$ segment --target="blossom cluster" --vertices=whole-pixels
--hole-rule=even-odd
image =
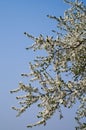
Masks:
[[[77,98],[79,100],[81,105],[77,112],[77,115],[76,120],[79,122],[79,121],[82,117],[86,117],[86,106],[85,102],[86,98],[86,8],[83,4],[83,3],[77,0],[74,2],[67,0],[63,0],[67,3],[71,5],[71,8],[65,11],[64,16],[65,17],[61,17],[61,15],[58,19],[57,17],[48,15],[48,17],[52,19],[57,21],[57,27],[58,27],[60,31],[58,32],[54,31],[52,32],[56,32],[56,38],[48,36],[44,37],[41,34],[40,36],[36,38],[33,36],[25,32],[24,34],[28,37],[32,39],[35,43],[31,46],[26,48],[28,50],[32,49],[35,53],[39,50],[42,51],[42,49],[46,53],[41,56],[36,56],[34,60],[29,64],[31,72],[28,74],[22,74],[22,76],[31,78],[30,79],[30,84],[26,85],[22,83],[20,83],[18,89],[14,90],[11,91],[11,93],[20,91],[20,90],[24,91],[27,95],[15,97],[19,100],[20,100],[19,104],[21,105],[21,108],[19,108],[13,107],[13,109],[18,111],[18,116],[21,114],[34,103],[37,102],[37,106],[43,108],[41,109],[43,110],[38,113],[37,118],[40,118],[40,121],[37,122],[27,126],[30,127],[42,124],[46,125],[46,122],[55,112],[57,109],[60,113],[60,119],[63,117],[61,109],[61,106],[67,107],[69,108],[73,106],[76,102]],[[37,82],[38,80],[37,86],[33,86],[33,82]],[[81,127],[83,124],[82,125],[79,123],[82,130],[84,130],[84,127]],[[66,77],[71,76],[71,80],[70,80]],[[86,128],[86,124],[84,124],[85,128]],[[75,128],[79,130],[79,127]],[[39,87],[37,87],[38,85],[39,83]]]

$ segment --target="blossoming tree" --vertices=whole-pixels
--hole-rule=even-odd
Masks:
[[[76,130],[86,130],[86,123],[81,121],[81,119],[86,117],[86,7],[83,3],[76,0],[74,2],[69,0],[63,0],[67,3],[72,6],[69,9],[64,12],[64,17],[59,17],[48,15],[48,17],[56,21],[57,21],[57,27],[59,31],[59,32],[52,30],[56,33],[56,37],[53,37],[40,35],[39,37],[35,37],[25,32],[24,34],[28,37],[32,39],[34,42],[34,44],[26,49],[31,49],[36,52],[35,53],[39,50],[41,52],[45,51],[40,56],[36,55],[35,59],[29,63],[29,64],[31,71],[29,74],[22,74],[22,76],[29,77],[30,81],[28,85],[26,85],[23,83],[19,83],[19,87],[16,89],[11,91],[11,93],[17,92],[21,90],[25,92],[26,93],[24,96],[20,96],[16,97],[18,101],[19,99],[20,108],[12,107],[14,110],[18,111],[18,116],[19,116],[28,108],[34,103],[36,103],[38,108],[39,106],[43,110],[39,112],[37,116],[40,120],[34,124],[30,124],[26,127],[31,127],[42,124],[46,125],[47,120],[52,117],[52,116],[57,109],[60,113],[60,118],[62,118],[63,117],[61,109],[62,106],[69,108],[70,108],[75,104],[77,100],[81,103],[76,113],[77,115],[75,118],[78,123]],[[37,82],[37,86],[33,86],[33,82]],[[71,76],[71,80],[70,81],[68,77],[69,75]],[[37,87],[38,85],[39,83],[39,87]]]

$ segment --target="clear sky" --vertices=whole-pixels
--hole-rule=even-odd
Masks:
[[[0,0],[0,130],[28,130],[26,127],[27,124],[35,121],[35,113],[37,109],[36,107],[35,109],[35,105],[22,115],[20,117],[16,118],[16,114],[17,114],[13,109],[12,111],[11,106],[16,105],[17,105],[17,102],[15,98],[16,96],[15,94],[13,95],[10,94],[10,90],[17,88],[19,82],[25,80],[21,77],[21,73],[26,72],[27,74],[28,70],[28,62],[32,60],[32,54],[24,49],[33,43],[30,39],[29,39],[23,34],[25,31],[35,36],[38,36],[39,34],[48,35],[52,35],[52,34],[51,30],[56,28],[56,24],[54,21],[47,18],[46,15],[49,14],[58,16],[63,15],[64,10],[68,8],[68,6],[64,4],[63,0]],[[63,109],[64,118],[60,121],[59,118],[58,112],[47,122],[47,126],[38,126],[31,129],[33,130],[53,130],[51,129],[58,130],[74,130],[75,123],[74,119],[74,115],[77,108],[77,105],[68,111],[68,109]],[[82,1],[86,4],[85,0]]]

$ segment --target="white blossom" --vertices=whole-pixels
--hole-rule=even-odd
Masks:
[[[82,118],[86,118],[86,6],[83,5],[83,3],[76,0],[73,2],[69,0],[63,0],[67,3],[71,5],[70,9],[66,10],[64,14],[64,17],[59,16],[61,17],[52,16],[48,15],[48,17],[52,19],[57,21],[57,26],[60,30],[60,32],[55,33],[57,34],[56,38],[48,36],[44,37],[41,34],[40,36],[36,38],[33,36],[25,32],[24,34],[28,37],[32,39],[34,42],[34,44],[26,49],[31,49],[36,52],[38,50],[47,52],[46,53],[46,54],[42,56],[38,56],[33,59],[33,62],[29,64],[30,66],[31,72],[28,74],[22,74],[22,76],[30,77],[29,78],[29,85],[25,85],[24,83],[19,83],[19,88],[12,91],[11,92],[11,93],[21,91],[21,90],[27,93],[23,96],[17,96],[17,100],[19,100],[20,108],[13,107],[14,110],[18,111],[18,115],[22,114],[24,111],[34,103],[37,102],[37,107],[43,108],[41,109],[43,110],[38,113],[37,118],[41,118],[39,119],[41,120],[36,123],[27,126],[27,127],[31,127],[42,124],[46,125],[47,120],[52,117],[56,110],[58,110],[60,114],[60,118],[64,117],[63,116],[61,110],[61,106],[67,107],[69,108],[73,106],[76,102],[77,99],[80,103],[80,106],[76,113],[77,114],[76,119],[79,126],[76,127],[76,130],[86,130],[86,123],[82,122],[80,122]],[[33,82],[37,82],[37,86],[33,87]],[[71,81],[69,80],[67,76],[71,76]],[[53,30],[53,32],[57,32],[55,31]]]

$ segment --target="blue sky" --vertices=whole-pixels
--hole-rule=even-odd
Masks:
[[[30,39],[29,39],[23,34],[25,31],[35,36],[38,36],[39,34],[48,35],[52,35],[52,34],[51,30],[56,28],[56,24],[54,21],[47,18],[46,15],[49,14],[58,16],[63,15],[64,10],[68,8],[68,6],[64,4],[63,0],[13,0],[15,1],[9,0],[0,0],[0,130],[27,130],[26,126],[30,121],[30,123],[35,121],[35,112],[37,108],[35,108],[35,105],[31,108],[19,118],[16,118],[16,112],[11,109],[11,106],[16,105],[17,105],[17,102],[15,98],[16,94],[12,95],[10,94],[10,90],[17,88],[19,82],[25,80],[21,77],[21,73],[26,72],[27,74],[28,70],[28,64],[32,59],[32,54],[24,49],[33,43]],[[32,130],[40,130],[38,129],[45,130],[53,130],[51,129],[58,130],[74,130],[75,121],[74,120],[75,112],[78,106],[74,106],[73,109],[67,110],[68,109],[63,109],[64,117],[60,122],[58,112],[47,122],[47,126],[40,126],[32,128]],[[86,1],[84,0],[82,1],[86,3]]]

